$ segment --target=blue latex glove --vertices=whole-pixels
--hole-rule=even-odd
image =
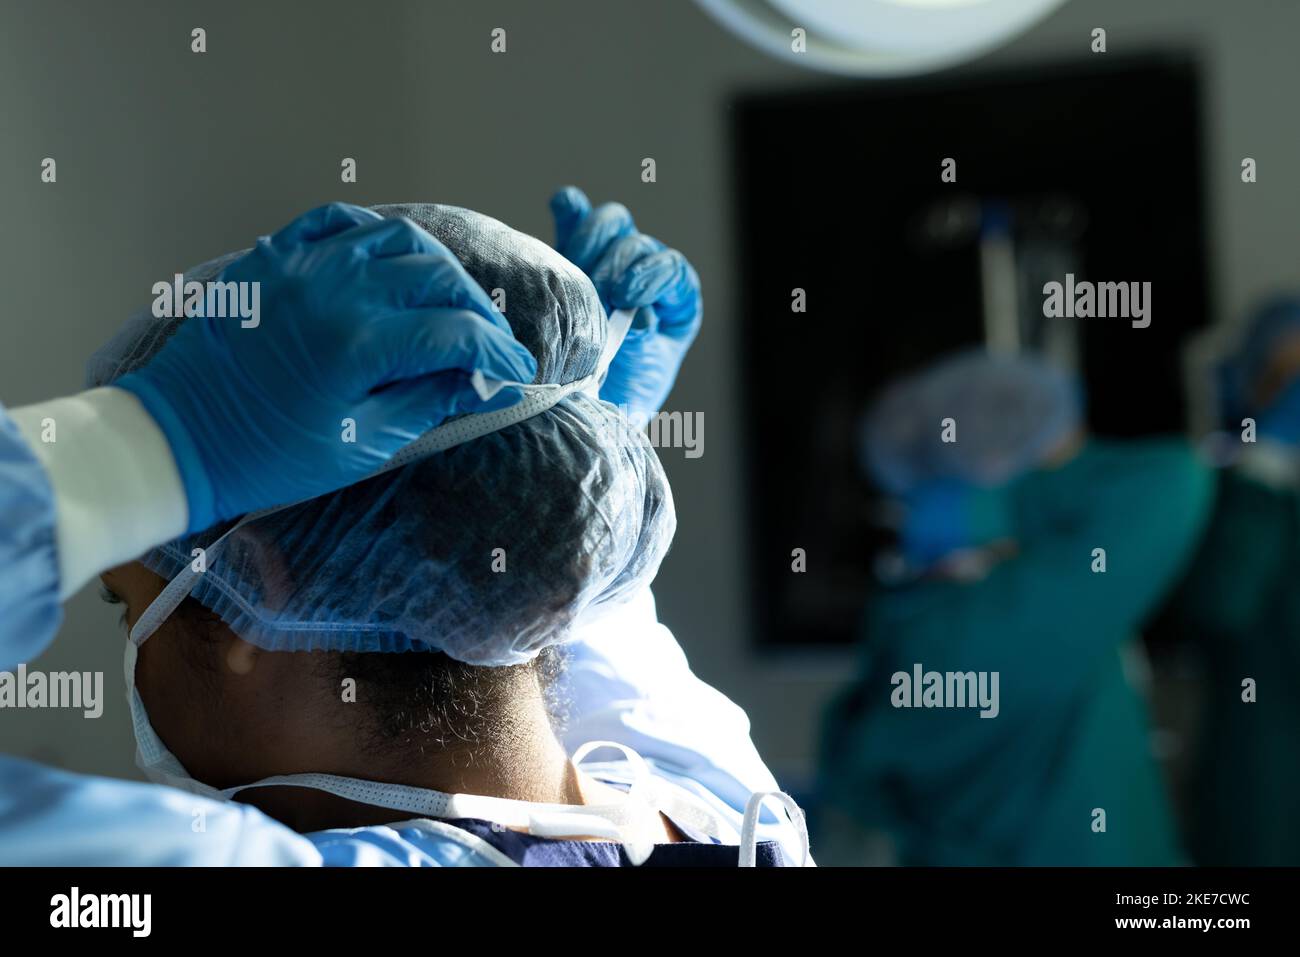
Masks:
[[[151,363],[113,383],[135,394],[164,432],[175,457],[189,504],[190,532],[254,510],[322,495],[366,477],[412,440],[453,414],[504,407],[519,400],[519,390],[504,389],[489,402],[478,400],[468,374],[478,368],[491,378],[528,382],[535,376],[536,361],[513,337],[504,318],[446,247],[407,219],[384,219],[367,209],[335,203],[308,212],[225,268],[221,281],[260,282],[260,324],[245,329],[238,318],[188,318]],[[355,442],[344,441],[344,418],[355,419]]]
[[[599,396],[616,405],[625,406],[634,424],[642,425],[659,411],[672,387],[683,360],[700,327],[703,313],[700,279],[683,254],[638,231],[627,208],[614,202],[593,209],[586,195],[575,187],[564,187],[553,196],[550,204],[556,223],[556,249],[590,277],[607,311],[618,309],[635,309],[633,325],[612,363]]]
[[[1258,436],[1300,449],[1300,376],[1292,379],[1270,404],[1258,417]]]
[[[919,570],[926,569],[953,553],[986,545],[998,540],[1014,538],[1006,488],[979,486],[955,480],[940,479],[923,484],[905,496],[906,518],[899,533],[900,547],[910,567]]]

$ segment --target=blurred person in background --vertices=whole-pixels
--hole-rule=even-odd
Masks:
[[[820,760],[823,864],[834,854],[907,865],[1169,865],[1183,860],[1159,767],[1151,751],[1147,708],[1133,661],[1138,628],[1175,582],[1191,555],[1209,508],[1211,482],[1186,442],[1170,439],[1115,442],[1084,438],[1081,389],[1069,376],[1041,361],[971,352],[949,358],[888,388],[867,414],[864,449],[871,478],[904,509],[899,538],[902,570],[873,596],[865,616],[860,675],[832,704],[825,719]],[[931,672],[980,675],[993,698],[974,707],[908,685]]]
[[[1189,849],[1197,863],[1213,865],[1294,865],[1300,863],[1300,816],[1296,812],[1300,778],[1300,620],[1300,388],[1300,298],[1276,298],[1257,309],[1248,322],[1240,347],[1222,368],[1224,417],[1232,466],[1217,472],[1216,495],[1207,532],[1172,605],[1183,633],[1192,638],[1205,670],[1198,745],[1187,796]]]

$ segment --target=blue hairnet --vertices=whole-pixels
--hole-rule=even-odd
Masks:
[[[215,555],[191,594],[242,638],[267,650],[401,651],[437,649],[472,665],[501,666],[527,662],[546,646],[566,640],[577,619],[623,599],[652,580],[675,532],[675,513],[666,477],[650,443],[609,405],[588,394],[574,393],[540,415],[337,492],[260,518],[235,531]],[[537,383],[567,384],[594,372],[604,344],[608,321],[594,288],[583,273],[547,245],[474,211],[439,205],[374,206],[383,217],[407,216],[444,243],[483,288],[505,290],[505,314],[517,338],[538,359]],[[184,319],[156,319],[145,309],[89,360],[89,384],[106,384],[149,361]],[[145,565],[168,580],[190,562],[193,548],[209,546],[230,524],[165,544],[142,557]],[[214,277],[239,252],[192,269],[186,277],[201,281]]]
[[[888,492],[904,497],[919,486],[937,480],[954,480],[988,486],[1003,484],[1036,465],[1053,446],[1082,425],[1081,391],[1071,377],[1041,359],[993,356],[981,350],[961,353],[890,385],[873,404],[864,421],[863,452],[866,466],[875,481]],[[954,419],[956,442],[942,442],[942,421]]]
[[[1221,367],[1223,411],[1226,422],[1235,425],[1241,417],[1260,412],[1254,406],[1252,394],[1280,343],[1288,337],[1300,335],[1300,298],[1289,295],[1280,295],[1265,302],[1254,309],[1246,323],[1238,351]]]

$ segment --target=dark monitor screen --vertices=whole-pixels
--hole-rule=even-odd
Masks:
[[[741,302],[737,331],[746,414],[750,576],[757,640],[766,648],[839,646],[853,641],[872,588],[880,535],[872,518],[878,497],[862,469],[859,440],[863,411],[884,382],[947,352],[1010,335],[1024,348],[1046,352],[1080,372],[1086,387],[1090,429],[1118,437],[1180,430],[1185,418],[1181,357],[1184,339],[1208,321],[1198,70],[1191,58],[1163,54],[1128,60],[1097,59],[982,76],[954,75],[796,93],[744,95],[735,103],[733,131]],[[1068,275],[1091,282],[1150,282],[1150,324],[1142,329],[1120,318],[1043,318],[1044,280]],[[805,550],[807,572],[792,574],[795,548]]]

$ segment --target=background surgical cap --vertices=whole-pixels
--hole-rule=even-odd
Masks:
[[[988,486],[1003,484],[1036,465],[1049,450],[1082,424],[1081,391],[1071,377],[1043,360],[1025,357],[1002,357],[975,351],[958,354],[890,385],[873,404],[864,420],[863,451],[866,466],[873,479],[885,490],[900,497],[935,480],[955,480]],[[954,419],[956,442],[942,442],[942,421],[947,418]]]
[[[546,646],[566,640],[576,619],[620,601],[652,580],[675,532],[674,504],[662,467],[644,435],[630,428],[612,405],[577,392],[537,416],[365,482],[258,519],[235,531],[217,551],[191,594],[247,641],[272,651],[320,650],[378,652],[437,649],[472,665],[501,666],[527,662]],[[567,384],[596,370],[608,324],[595,289],[583,273],[547,245],[480,213],[449,206],[418,204],[373,207],[384,217],[407,216],[445,244],[485,290],[505,290],[505,314],[515,336],[538,359],[537,383]],[[157,319],[146,309],[135,317],[87,364],[90,386],[107,384],[150,360],[184,319]],[[192,549],[209,546],[231,523],[157,547],[141,561],[168,580],[191,561]],[[241,252],[193,268],[185,278],[206,281]],[[222,401],[217,383],[211,401]]]
[[[1253,399],[1253,393],[1280,345],[1290,337],[1300,336],[1300,297],[1290,294],[1277,296],[1257,306],[1247,318],[1238,349],[1220,369],[1224,420],[1230,425],[1239,425],[1240,417],[1258,412]]]

